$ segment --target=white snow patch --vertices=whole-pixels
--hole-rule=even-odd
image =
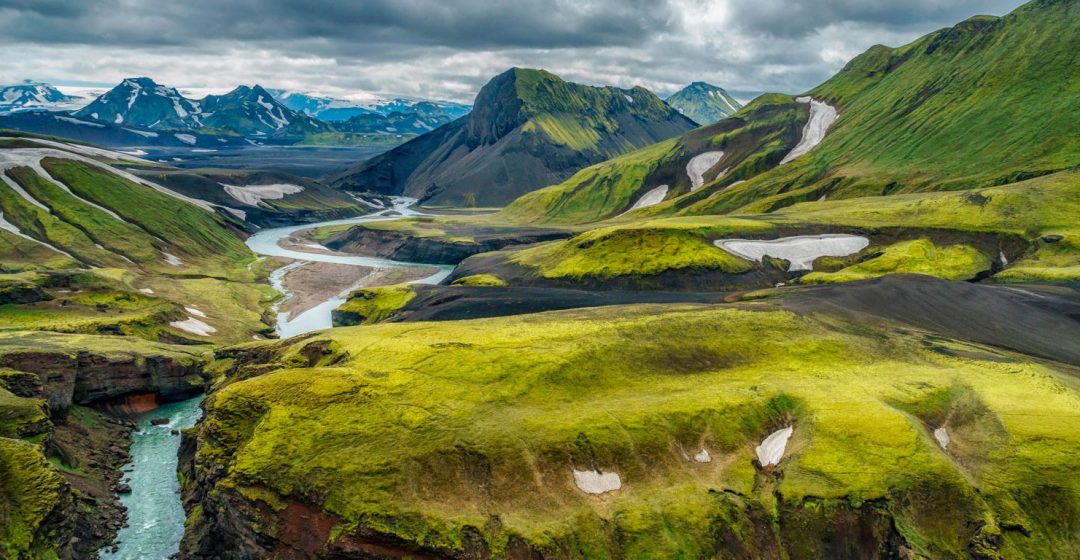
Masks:
[[[192,306],[185,306],[185,310],[190,314],[202,318],[207,318],[207,315],[196,307]]]
[[[254,185],[247,186],[223,185],[224,189],[231,197],[244,204],[257,207],[263,200],[276,200],[284,198],[287,195],[303,192],[304,187],[296,185],[288,184]]]
[[[196,137],[189,134],[184,134],[178,133],[174,134],[175,138],[181,142],[190,145],[195,145],[197,141]]]
[[[803,130],[803,136],[799,143],[780,163],[780,166],[808,153],[824,139],[829,128],[838,119],[838,113],[835,108],[823,102],[806,97],[796,98],[797,103],[810,103],[810,116]]]
[[[120,152],[135,156],[144,156],[148,154],[149,153],[145,151],[140,149],[134,149],[132,150]]]
[[[184,264],[182,260],[176,256],[172,254],[166,252],[162,252],[162,254],[169,265],[174,266],[181,266]]]
[[[705,449],[703,449],[693,457],[694,461],[700,463],[709,463],[712,459],[710,453]]]
[[[143,288],[139,289],[140,292],[148,295],[152,295],[155,293],[153,289],[147,288]]]
[[[121,124],[125,121],[123,115],[118,113],[115,117],[114,122],[116,124]]]
[[[146,131],[128,128],[124,129],[128,131],[139,135],[148,138],[155,138],[159,136],[159,134],[155,132]]]
[[[933,434],[935,438],[943,450],[947,451],[949,446],[951,442],[951,439],[945,427],[940,427],[934,430]]]
[[[587,470],[589,471],[581,471],[574,469],[573,473],[576,486],[585,493],[592,494],[601,494],[621,489],[621,477],[616,473],[603,473],[599,471]]]
[[[1003,251],[999,251],[999,258],[1000,262],[1003,267],[1008,266],[1009,262],[1006,256]]]
[[[720,240],[715,242],[716,246],[730,253],[754,262],[759,262],[766,256],[790,261],[789,271],[807,271],[812,270],[813,261],[822,256],[842,257],[856,253],[869,246],[869,239],[860,236],[841,234],[828,234],[824,235],[787,237],[774,240],[750,240],[742,239]]]
[[[189,317],[183,321],[175,321],[168,323],[171,327],[200,336],[208,336],[216,332],[215,328],[200,320],[193,317]]]
[[[639,209],[644,208],[658,204],[663,201],[667,194],[669,189],[669,185],[662,185],[650,190],[643,195],[625,212],[618,216],[624,215]]]
[[[778,464],[783,458],[786,448],[787,443],[793,432],[793,427],[789,427],[779,430],[769,435],[755,450],[758,460],[762,467]]]
[[[89,157],[97,157],[122,161],[129,161],[139,163],[147,163],[147,161],[118,152],[84,145],[60,142],[38,138],[32,138],[33,142]],[[64,154],[58,157],[66,157],[70,159],[79,159],[73,157],[69,154]]]
[[[697,155],[687,163],[686,171],[692,183],[691,192],[692,192],[702,187],[705,183],[704,174],[717,164],[724,155],[723,151],[711,151]]]
[[[98,128],[106,128],[103,124],[86,121],[70,117],[60,116],[55,117],[57,120],[83,126],[88,126]]]

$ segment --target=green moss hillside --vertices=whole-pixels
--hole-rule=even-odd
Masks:
[[[664,203],[638,213],[649,215],[769,212],[797,203],[817,200],[993,187],[1070,169],[1080,164],[1080,122],[1075,109],[1080,101],[1080,81],[1075,80],[1075,53],[1080,47],[1080,6],[1071,1],[1033,0],[1005,17],[976,17],[898,48],[876,46],[853,60],[835,76],[806,95],[834,106],[840,115],[823,140],[806,155],[781,165],[782,158],[799,142],[809,106],[786,96],[764,95],[730,118],[679,137],[674,150],[651,146],[631,157],[602,163],[561,184],[516,200],[503,215],[508,219],[529,222],[581,223],[618,216],[640,195],[661,183],[673,187]],[[723,158],[704,175],[709,184],[691,194],[675,184],[686,172],[671,164],[711,150],[725,151]],[[767,106],[785,107],[791,111],[762,111]],[[700,142],[703,135],[712,135],[710,142]]]
[[[993,557],[1035,558],[1069,555],[1080,538],[1073,526],[1058,520],[1080,511],[1080,495],[1072,458],[1080,449],[1074,423],[1080,400],[1063,369],[911,332],[850,325],[840,320],[801,316],[762,304],[741,307],[669,306],[614,307],[509,318],[422,324],[394,323],[334,330],[305,340],[235,351],[265,361],[224,361],[237,380],[210,396],[193,465],[202,501],[188,522],[204,542],[235,542],[215,517],[239,517],[271,547],[351,548],[378,544],[395,554],[503,557],[528,553],[573,558],[737,556],[746,549],[780,557],[846,557],[865,549],[894,554],[900,543],[921,558],[959,558],[978,548]],[[755,462],[754,447],[773,431],[792,425],[795,432],[778,467],[763,469]],[[319,542],[295,541],[280,520],[304,510],[320,522]],[[574,470],[618,474],[619,489],[594,496],[575,484]],[[945,451],[933,437],[936,428],[945,427],[953,441]]]

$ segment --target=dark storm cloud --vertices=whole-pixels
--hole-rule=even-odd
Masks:
[[[148,75],[170,84],[221,87],[250,83],[344,94],[361,90],[467,100],[493,75],[510,66],[543,67],[578,82],[627,86],[642,85],[666,94],[693,80],[705,80],[741,92],[779,91],[802,92],[825,80],[851,58],[877,42],[895,46],[977,14],[1004,14],[1020,4],[1021,0],[465,0],[186,0],[0,0],[0,51],[19,54],[0,58],[0,82],[26,78],[109,81],[132,75]]]
[[[224,39],[248,41],[286,41],[308,38],[339,42],[344,46],[362,44],[422,44],[468,48],[523,47],[554,48],[633,44],[666,29],[668,14],[652,0],[622,0],[588,1],[554,0],[520,2],[469,0],[451,2],[436,0],[367,0],[359,2],[330,1],[244,0],[228,2],[217,0],[197,0],[174,2],[107,0],[89,3],[84,0],[0,0],[0,37],[9,42],[70,43],[110,45],[192,45]]]
[[[785,0],[733,0],[732,5],[734,18],[742,28],[772,35],[797,37],[809,35],[823,26],[836,22],[849,22],[879,25],[892,28],[908,28],[918,25],[928,32],[938,27],[951,25],[973,15],[992,14],[1003,14],[1018,6],[1020,2],[1013,0],[839,0],[816,2]]]

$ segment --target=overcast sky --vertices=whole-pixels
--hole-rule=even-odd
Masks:
[[[125,77],[146,75],[168,85],[221,89],[244,83],[341,95],[361,91],[469,101],[488,78],[511,66],[542,67],[573,81],[624,86],[643,85],[665,95],[692,81],[704,80],[729,89],[743,98],[760,91],[802,92],[825,80],[851,58],[875,43],[897,46],[976,14],[1003,15],[1023,3],[1018,0],[520,0],[305,0],[0,0],[0,82],[9,83],[26,78],[71,82],[114,83]]]

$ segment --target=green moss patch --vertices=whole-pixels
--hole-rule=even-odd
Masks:
[[[732,274],[738,274],[751,270],[751,264],[713,246],[700,237],[688,231],[679,230],[607,228],[584,233],[566,241],[548,243],[516,252],[511,257],[514,262],[531,267],[547,278],[602,279],[631,275],[647,276],[667,271],[688,269],[711,270]]]
[[[460,278],[454,281],[452,285],[476,287],[497,287],[508,286],[507,282],[498,276],[493,274],[477,274]]]
[[[410,285],[403,284],[392,286],[369,288],[358,290],[352,293],[347,301],[333,312],[335,325],[347,325],[370,324],[382,321],[389,318],[417,295]]]
[[[887,247],[879,253],[872,253],[868,259],[835,272],[813,272],[801,278],[799,282],[810,284],[844,282],[873,278],[894,273],[909,273],[929,275],[951,280],[967,280],[975,278],[978,274],[991,270],[991,259],[971,246],[958,244],[946,247],[937,247],[931,240],[921,239],[894,244]]]
[[[457,553],[469,547],[466,527],[482,528],[477,536],[498,556],[522,542],[537,550],[574,550],[585,556],[691,556],[714,547],[719,533],[734,545],[751,543],[755,535],[726,533],[732,527],[765,527],[767,541],[789,552],[824,550],[820,533],[829,527],[893,527],[916,553],[930,557],[955,556],[982,542],[990,551],[1025,545],[1052,556],[1063,553],[1077,537],[1071,528],[1052,529],[1013,497],[1035,485],[1054,488],[1054,507],[1078,507],[1073,458],[1080,450],[1074,418],[1080,399],[1047,365],[1021,361],[987,361],[935,352],[919,335],[801,317],[760,303],[739,308],[700,306],[628,306],[444,323],[391,323],[334,330],[303,342],[333,344],[338,359],[311,368],[292,366],[295,342],[262,344],[263,375],[228,384],[211,398],[196,466],[227,469],[217,488],[255,487],[317,507],[343,521],[346,533],[383,535],[432,550]],[[768,434],[787,425],[795,430],[774,477],[754,467],[754,447]],[[572,469],[618,473],[622,489],[597,497],[576,488]],[[950,414],[958,443],[955,455],[941,449],[927,428]],[[980,456],[965,453],[991,431],[995,435]],[[1005,519],[1026,531],[1001,530],[986,520]],[[707,464],[693,459],[703,448],[710,454]]]

